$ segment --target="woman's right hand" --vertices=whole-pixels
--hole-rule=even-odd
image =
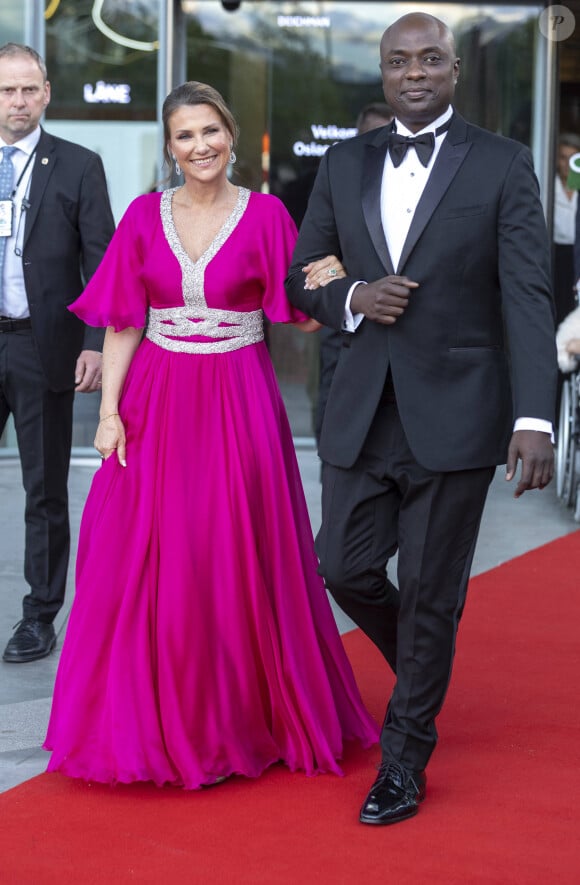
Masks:
[[[100,420],[98,425],[94,442],[94,446],[101,456],[103,460],[107,460],[116,450],[118,460],[122,467],[126,467],[126,438],[124,426],[120,416],[116,413],[111,413]]]

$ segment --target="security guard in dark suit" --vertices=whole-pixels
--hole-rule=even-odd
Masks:
[[[0,144],[2,159],[0,181],[10,181],[7,195],[1,203],[5,224],[0,251],[0,433],[13,414],[26,497],[24,575],[31,589],[23,601],[23,616],[2,655],[5,662],[22,663],[48,656],[55,646],[54,619],[64,600],[70,545],[67,485],[72,437],[74,392],[96,391],[100,386],[102,332],[83,325],[66,307],[75,300],[98,265],[115,230],[102,162],[94,152],[45,133],[39,122],[51,96],[44,60],[30,47],[10,43],[0,47]]]

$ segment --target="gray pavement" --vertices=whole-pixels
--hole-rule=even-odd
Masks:
[[[93,474],[100,462],[94,457],[77,457],[72,459],[69,485],[73,551],[69,573],[69,589],[66,603],[55,623],[58,635],[57,649],[49,658],[28,664],[7,664],[0,661],[0,793],[44,771],[48,756],[41,748],[47,722],[59,653],[73,596],[74,553],[76,546],[80,516]],[[557,500],[554,484],[542,492],[527,493],[516,502],[513,498],[514,483],[506,484],[501,467],[492,484],[474,563],[473,574],[478,574],[563,535],[578,529],[572,513]],[[23,552],[23,511],[24,503],[19,463],[17,458],[0,458],[0,644],[3,648],[21,614],[21,600],[26,591],[22,570]],[[313,528],[315,532],[320,521],[319,461],[312,447],[303,442],[297,452]],[[339,629],[344,632],[355,626],[333,606]]]

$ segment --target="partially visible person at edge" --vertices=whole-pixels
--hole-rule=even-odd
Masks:
[[[391,107],[385,102],[372,102],[362,107],[357,117],[356,126],[358,134],[365,134],[365,133],[391,123],[394,117],[394,113]]]
[[[574,256],[574,273],[576,294],[576,298],[580,300],[580,199],[577,199],[577,205],[575,223]]]
[[[557,373],[550,274],[550,245],[529,150],[524,145],[468,124],[451,106],[460,69],[452,33],[441,20],[419,12],[403,16],[385,31],[379,49],[385,99],[395,110],[394,125],[333,145],[323,158],[298,240],[286,287],[291,302],[326,326],[347,330],[327,403],[320,444],[323,463],[322,522],[316,545],[322,575],[337,602],[376,644],[397,676],[381,733],[382,759],[378,775],[361,807],[360,822],[371,825],[392,824],[416,814],[426,791],[426,768],[437,741],[436,721],[449,683],[458,624],[464,607],[468,578],[484,503],[496,465],[507,463],[506,479],[512,482],[522,461],[514,497],[549,483],[554,472],[552,439]],[[304,265],[331,253],[346,267],[347,275],[314,292],[304,287]],[[386,577],[387,562],[398,548],[398,590]]]
[[[580,134],[562,133],[558,141],[557,164],[557,173],[555,177],[553,238],[554,248],[554,260],[553,264],[554,278],[554,296],[557,326],[574,308],[576,303],[574,290],[576,281],[574,265],[574,247],[576,235],[576,217],[578,206],[578,191],[567,187],[570,157],[580,152]]]
[[[101,413],[95,444],[104,460],[94,479],[82,519],[77,566],[77,590],[58,672],[46,745],[52,752],[48,769],[89,780],[113,783],[145,780],[193,789],[219,782],[234,774],[255,777],[280,760],[294,771],[339,773],[345,739],[357,739],[368,746],[377,739],[378,729],[363,706],[320,577],[291,434],[263,336],[263,310],[272,322],[293,323],[307,332],[319,326],[288,304],[283,285],[297,231],[279,199],[234,186],[226,172],[234,161],[238,126],[221,96],[209,85],[190,81],[173,90],[162,106],[166,157],[185,177],[180,187],[140,197],[130,205],[94,278],[71,309],[90,325],[106,326]]]
[[[78,145],[50,135],[39,124],[52,95],[44,61],[31,47],[9,42],[0,48],[0,177],[3,205],[0,251],[0,434],[13,414],[26,498],[24,576],[30,590],[23,600],[23,615],[2,654],[6,663],[28,663],[49,655],[57,643],[53,622],[64,602],[70,545],[67,484],[72,440],[74,390],[85,393],[100,387],[103,332],[91,328],[67,310],[97,268],[115,229],[102,162],[97,154]]]
[[[319,333],[319,355],[318,388],[316,394],[316,405],[314,413],[314,428],[317,444],[319,444],[324,413],[330,387],[338,359],[344,334],[341,330],[337,330],[323,326]],[[387,125],[393,120],[393,111],[386,103],[374,102],[364,106],[359,113],[356,122],[358,134],[363,134],[374,129]],[[312,279],[317,280],[316,272],[325,269],[325,264],[320,264],[315,267],[309,265],[303,269],[307,275],[314,271]],[[334,257],[328,257],[328,270],[334,273]],[[318,283],[314,282],[315,288]]]
[[[576,218],[578,203],[578,191],[567,186],[570,158],[575,154],[580,152],[580,136],[573,133],[563,133],[559,137],[557,151],[557,170],[554,183],[553,253],[553,285],[556,319],[556,328],[574,310],[577,300],[575,288],[576,280],[574,265],[574,253]],[[560,372],[558,379],[557,398],[557,413],[559,408],[563,376]]]
[[[576,306],[564,317],[557,328],[556,341],[559,367],[562,374],[567,374],[578,370],[580,359],[580,306]],[[572,278],[574,282],[575,299],[576,303],[580,295],[580,200],[576,199],[576,209],[574,223],[573,265]],[[562,415],[561,420],[566,418]],[[576,196],[578,192],[574,189]]]

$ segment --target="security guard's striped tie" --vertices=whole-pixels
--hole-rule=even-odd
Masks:
[[[12,160],[12,156],[18,148],[11,146],[2,147],[2,162],[0,165],[0,200],[6,200],[11,198],[14,183],[15,169]],[[0,236],[0,315],[3,315],[3,273],[6,245],[8,237],[4,236]]]

